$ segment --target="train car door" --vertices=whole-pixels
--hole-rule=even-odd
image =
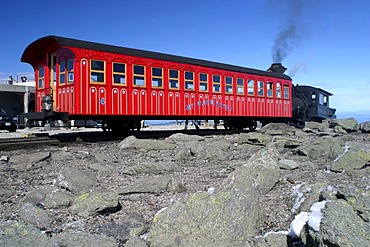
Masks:
[[[55,52],[53,53],[49,53],[48,58],[49,76],[50,84],[49,82],[51,92],[53,99],[53,109],[51,110],[56,111],[59,107],[58,108],[59,103],[59,99],[57,98],[58,92],[57,93],[56,76],[56,54]]]

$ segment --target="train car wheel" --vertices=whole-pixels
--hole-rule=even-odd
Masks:
[[[257,126],[257,121],[253,120],[250,124],[249,126],[249,130],[252,131],[256,130]]]
[[[102,128],[104,132],[111,132],[112,131],[112,127],[105,121],[103,121],[102,124]]]

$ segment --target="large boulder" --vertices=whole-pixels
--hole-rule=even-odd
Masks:
[[[43,246],[48,241],[48,237],[40,230],[35,227],[31,226],[27,224],[14,221],[9,221],[5,222],[0,222],[0,246],[7,246],[22,247],[20,246],[29,247],[38,247]]]
[[[253,132],[249,133],[243,133],[239,134],[238,143],[238,144],[242,144],[246,143],[255,145],[259,145],[264,146],[268,143],[272,141],[272,137],[270,135],[261,133]]]
[[[339,172],[353,170],[357,170],[362,168],[367,165],[370,165],[370,150],[364,150],[360,149],[358,150],[349,150],[345,152],[335,160],[334,161],[330,169],[335,172]]]
[[[316,138],[305,141],[303,144],[296,148],[295,152],[301,155],[307,156],[312,159],[323,159],[335,160],[344,151],[341,145],[342,143],[335,138],[333,137],[328,136],[324,137],[316,137]]]
[[[132,175],[143,174],[166,174],[171,173],[182,170],[182,168],[175,163],[173,162],[152,162],[144,161],[144,162],[129,168],[123,171],[124,174]]]
[[[149,151],[150,150],[172,150],[176,148],[176,145],[167,141],[160,140],[144,139],[138,139],[134,136],[130,136],[126,138],[119,144],[119,148],[124,149],[133,148],[131,149],[145,150]]]
[[[120,209],[120,205],[118,201],[118,195],[116,192],[104,190],[99,190],[86,193],[81,195],[74,200],[71,209],[72,213],[76,214],[83,217],[95,216],[95,215],[115,212]]]
[[[263,216],[262,210],[258,202],[258,195],[252,193],[248,194],[238,193],[235,191],[228,192],[216,192],[214,193],[200,192],[187,196],[168,208],[163,210],[154,217],[152,226],[147,239],[152,247],[173,246],[177,246],[196,247],[200,246],[204,247],[225,246],[241,246],[246,247],[251,246],[250,241],[256,233],[256,230]]]
[[[40,162],[50,158],[51,154],[50,152],[36,152],[38,153],[33,153],[21,154],[16,156],[12,156],[9,161],[12,165],[12,168],[16,170],[21,172],[24,171],[28,171],[38,169],[41,167]]]
[[[353,118],[348,118],[344,119],[333,119],[329,120],[330,127],[333,128],[336,126],[340,126],[343,129],[348,132],[355,132],[359,130],[359,126],[357,120]]]
[[[131,184],[115,190],[120,195],[132,194],[139,193],[147,193],[158,194],[165,191],[174,192],[182,192],[186,190],[184,186],[175,179],[168,176],[158,176],[160,177],[155,177],[138,179],[133,183],[131,183]]]
[[[75,247],[116,247],[118,246],[114,238],[102,235],[86,233],[82,232],[79,232],[75,233],[65,233],[51,238],[48,242],[43,245],[37,245],[40,247],[58,247],[62,246]]]
[[[360,130],[364,133],[370,133],[370,121],[366,121],[368,122],[364,122],[360,124]]]
[[[113,221],[110,221],[99,228],[99,232],[101,233],[119,240],[122,242],[126,242],[127,240],[131,238],[138,237],[143,234],[144,234],[147,229],[147,225],[146,224],[143,216],[137,213],[129,213],[122,221],[117,223]]]
[[[347,202],[343,200],[337,200],[333,201],[330,201],[326,203],[325,209],[323,209],[323,217],[321,221],[316,222],[319,227],[315,228],[306,223],[302,238],[307,246],[316,246],[320,247],[333,246],[369,246],[370,240],[370,228],[368,224],[361,219]]]
[[[60,187],[77,194],[83,193],[88,191],[97,184],[97,178],[90,170],[84,169],[80,169],[72,167],[65,167],[60,170],[58,175],[58,179],[59,185]]]
[[[16,194],[16,192],[13,188],[9,188],[0,186],[0,203],[2,203],[12,196]]]
[[[45,229],[49,228],[51,224],[55,219],[44,210],[32,204],[26,203],[20,208],[19,213],[20,218],[25,222],[26,222],[40,229]]]
[[[226,183],[226,188],[236,189],[247,192],[249,191],[256,190],[260,194],[264,194],[270,191],[279,180],[280,178],[280,171],[278,163],[278,159],[280,155],[273,144],[267,146],[259,151],[254,155],[243,165],[236,168],[230,175]]]
[[[44,203],[47,208],[51,208],[56,209],[65,208],[71,205],[72,201],[73,201],[73,197],[65,190],[59,189],[55,189],[57,190],[54,190],[50,193],[45,196],[45,198]]]

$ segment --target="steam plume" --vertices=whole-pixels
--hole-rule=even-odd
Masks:
[[[296,26],[292,24],[288,26],[288,27],[277,34],[274,44],[272,48],[272,58],[274,63],[280,63],[291,53],[294,46],[296,42],[298,37],[296,31]]]

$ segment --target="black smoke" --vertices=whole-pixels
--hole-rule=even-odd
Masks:
[[[272,5],[269,6],[275,10],[278,14],[281,24],[280,24],[282,28],[277,32],[272,48],[272,57],[273,63],[282,63],[285,58],[289,56],[292,52],[294,48],[298,43],[300,34],[303,28],[302,22],[304,18],[305,10],[309,4],[310,0],[290,0],[272,1],[272,0],[268,2]]]
[[[281,63],[292,51],[294,46],[295,46],[298,39],[297,33],[295,25],[291,24],[284,29],[280,32],[277,35],[272,48],[272,57],[273,63]]]

